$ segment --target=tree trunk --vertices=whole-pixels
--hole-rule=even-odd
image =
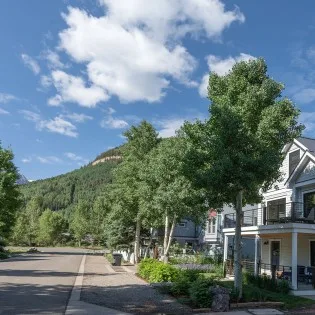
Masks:
[[[242,265],[241,267],[242,262],[242,258],[241,237],[241,225],[243,216],[242,207],[242,191],[239,191],[236,200],[236,224],[235,229],[234,250],[234,286],[238,293],[240,299],[242,296]]]
[[[167,248],[169,232],[169,217],[168,210],[166,210],[165,219],[165,227],[164,238],[163,251],[163,255],[165,255],[166,248]]]
[[[165,259],[168,260],[168,254],[172,239],[174,231],[176,221],[176,217],[174,214],[174,216],[171,228],[169,233],[168,242],[165,252]]]
[[[135,240],[134,253],[135,259],[135,263],[137,263],[139,262],[140,250],[140,238],[141,222],[140,218],[138,218],[136,224]]]

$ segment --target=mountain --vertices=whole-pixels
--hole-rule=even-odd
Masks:
[[[92,205],[95,199],[105,191],[108,184],[112,182],[112,171],[117,166],[121,159],[116,148],[101,154],[90,164],[81,168],[65,174],[47,179],[34,181],[20,186],[20,190],[24,197],[25,205],[32,197],[41,197],[43,202],[43,209],[48,208],[52,210],[60,210],[64,211],[66,215],[69,215],[75,205],[79,200],[88,202]],[[120,158],[114,158],[106,159],[104,158],[116,156]]]
[[[28,184],[29,182],[27,178],[22,174],[19,174],[19,178],[16,182],[16,184],[21,185]]]
[[[101,163],[105,161],[114,160],[118,161],[121,160],[122,156],[122,154],[121,150],[123,146],[118,146],[120,147],[116,147],[102,153],[98,155],[92,163],[92,165],[97,165],[95,164]]]

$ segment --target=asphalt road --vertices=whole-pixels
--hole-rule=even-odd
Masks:
[[[68,299],[70,295],[80,264],[83,255],[86,251],[81,249],[65,248],[38,248],[41,252],[37,254],[29,254],[0,261],[0,314],[64,314]]]

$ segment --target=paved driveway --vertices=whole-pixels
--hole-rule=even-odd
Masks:
[[[63,314],[75,280],[80,264],[84,250],[69,248],[40,248],[41,253],[16,257],[8,260],[0,261],[0,314]]]

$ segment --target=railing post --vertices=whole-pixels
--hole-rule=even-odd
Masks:
[[[295,222],[295,204],[293,201],[291,204],[291,221],[294,222]]]

